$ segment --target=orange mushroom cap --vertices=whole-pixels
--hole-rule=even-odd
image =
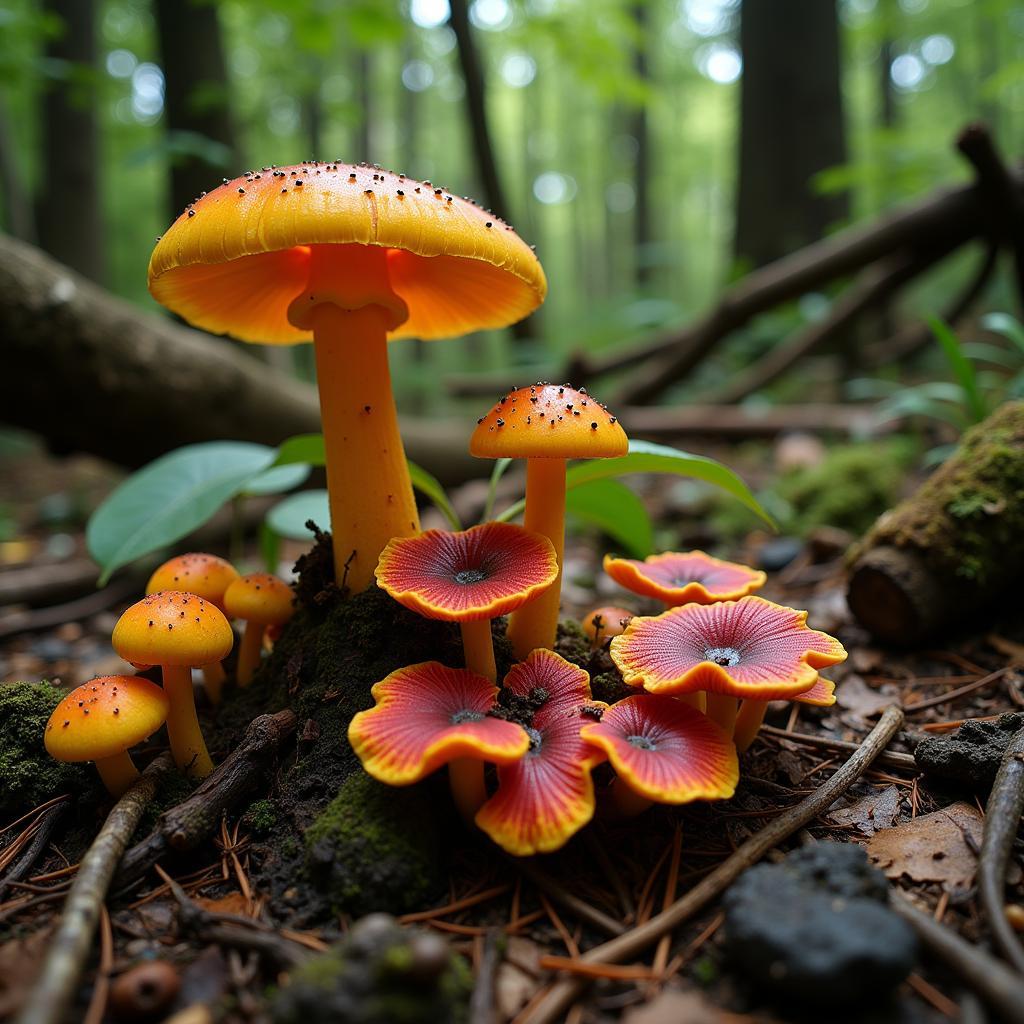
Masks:
[[[594,646],[602,645],[615,636],[619,635],[623,632],[635,613],[626,609],[615,606],[603,606],[589,612],[581,618],[581,624],[583,631]]]
[[[470,440],[470,454],[484,458],[612,458],[628,454],[628,439],[617,419],[583,389],[577,390],[568,385],[542,383],[520,388],[503,397],[488,414],[479,420]]]
[[[625,698],[606,710],[599,721],[583,725],[581,734],[585,741],[599,747],[608,757],[618,776],[635,792],[646,799],[661,803],[680,804],[700,799],[727,799],[733,795],[739,778],[739,766],[735,747],[723,730],[704,714],[670,696],[645,694]]]
[[[290,620],[294,613],[294,592],[292,587],[275,575],[267,573],[253,573],[238,577],[227,589],[224,596],[225,610],[229,616],[267,626],[282,624]]]
[[[827,707],[832,706],[836,703],[835,690],[835,684],[831,681],[819,676],[811,688],[793,697],[792,700],[798,703],[804,703],[812,706]]]
[[[512,764],[498,767],[498,791],[485,803],[476,816],[476,823],[491,839],[508,852],[520,857],[558,849],[591,820],[596,806],[591,770],[604,760],[604,754],[593,745],[585,743],[580,736],[581,726],[588,721],[584,710],[605,709],[608,705],[592,701],[588,674],[547,649],[535,649],[524,662],[513,666],[504,681],[504,687],[522,698],[543,690],[547,695],[528,728],[530,748],[524,757]]]
[[[170,701],[162,688],[141,677],[128,675],[115,675],[95,678],[72,691],[55,708],[46,727],[44,742],[48,752],[58,761],[76,762],[101,760],[126,751],[158,730],[167,718]]]
[[[427,618],[455,621],[469,621],[491,619],[510,612],[526,603],[553,583],[558,570],[554,548],[547,538],[512,524],[490,522],[458,533],[431,530],[413,537],[392,539],[382,553],[376,571],[377,583],[397,601]]]
[[[397,670],[371,688],[376,707],[356,714],[349,725],[348,739],[367,772],[380,781],[395,786],[414,784],[452,760],[466,758],[506,765],[524,756],[529,746],[529,737],[520,725],[487,715],[494,706],[498,689],[487,679],[465,669],[449,668],[437,662],[426,662]]]
[[[288,322],[288,305],[308,286],[311,245],[356,244],[386,248],[390,287],[408,307],[408,317],[390,333],[390,337],[444,338],[515,323],[541,305],[548,286],[536,255],[507,224],[470,201],[435,186],[372,166],[314,162],[285,167],[265,167],[226,183],[192,202],[158,242],[149,264],[149,288],[155,299],[200,328],[263,343],[294,343],[311,339],[311,333]]]
[[[604,571],[621,586],[637,594],[653,598],[672,606],[693,602],[707,604],[717,601],[735,600],[748,595],[763,586],[767,579],[766,573],[736,563],[720,560],[698,550],[687,552],[670,552],[649,556],[642,561],[606,555],[603,563]]]
[[[682,694],[702,690],[763,701],[791,698],[810,689],[818,680],[818,669],[842,662],[848,655],[837,639],[806,627],[807,613],[779,605],[753,595],[735,601],[677,606],[654,618],[635,617],[623,634],[611,641],[611,656],[627,685],[642,686],[654,693]]]
[[[112,635],[112,645],[120,657],[135,664],[164,665],[189,667],[206,665],[223,660],[231,650],[234,640],[230,624],[215,604],[193,594],[176,591],[162,591],[146,597],[126,610],[115,625]]]
[[[170,559],[157,568],[151,576],[146,586],[146,595],[165,590],[182,591],[195,594],[211,602],[223,611],[223,596],[228,586],[240,576],[237,570],[226,560],[211,554],[193,552],[179,555]]]

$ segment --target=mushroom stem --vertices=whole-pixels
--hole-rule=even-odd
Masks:
[[[727,736],[732,737],[737,714],[738,699],[727,694],[708,692],[707,696],[706,714],[723,729]]]
[[[265,625],[248,619],[240,645],[236,671],[236,679],[239,686],[243,688],[250,684],[260,663],[262,654],[262,641],[265,629]]]
[[[611,808],[614,816],[624,818],[633,817],[645,811],[652,805],[653,801],[637,793],[625,783],[621,777],[616,777],[610,789]]]
[[[517,659],[522,662],[536,648],[553,648],[557,630],[560,602],[563,554],[566,483],[566,459],[533,458],[527,461],[526,506],[524,516],[524,527],[548,538],[555,550],[558,563],[558,575],[553,583],[538,597],[510,615],[508,629],[508,636]]]
[[[733,736],[734,741],[738,753],[742,753],[749,748],[757,734],[763,722],[769,702],[750,699],[744,699],[741,703],[736,717]]]
[[[492,683],[496,682],[497,674],[490,619],[471,620],[460,622],[466,669],[488,678]]]
[[[484,778],[484,769],[483,762],[472,758],[460,758],[449,762],[449,780],[454,801],[462,817],[468,822],[472,822],[477,812],[487,799],[487,793]]]
[[[695,691],[693,692],[680,694],[675,697],[679,701],[693,707],[702,713],[707,713],[707,695],[705,691]]]
[[[204,686],[207,696],[213,705],[218,705],[221,700],[223,685],[227,676],[220,661],[202,667]]]
[[[166,723],[171,750],[178,768],[192,778],[204,778],[212,772],[213,766],[200,728],[196,711],[190,669],[184,666],[162,665],[163,685],[171,705]]]
[[[105,758],[97,759],[95,763],[98,772],[108,791],[115,797],[121,797],[138,778],[140,774],[127,751],[123,751]]]

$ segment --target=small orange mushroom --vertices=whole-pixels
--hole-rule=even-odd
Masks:
[[[249,686],[260,663],[264,632],[268,626],[280,626],[290,620],[294,613],[294,590],[277,576],[267,573],[253,573],[238,578],[226,589],[224,603],[228,615],[247,622],[239,650],[236,677],[239,687]]]
[[[693,602],[704,604],[742,598],[761,588],[767,580],[766,573],[743,565],[718,559],[698,550],[686,552],[667,552],[650,556],[642,561],[605,555],[603,570],[621,586],[641,596],[651,597],[670,607]]]
[[[551,585],[558,572],[554,549],[547,538],[511,524],[492,522],[455,533],[433,530],[412,538],[394,538],[383,551],[377,569],[378,585],[400,603],[428,618],[460,623],[466,667],[495,683],[496,668],[490,622],[522,606]]]
[[[527,458],[527,477],[524,528],[547,537],[554,546],[559,565],[559,577],[545,592],[511,616],[508,631],[517,659],[524,660],[532,650],[554,646],[560,605],[566,490],[566,466],[569,459],[622,457],[628,453],[628,438],[616,418],[584,390],[544,383],[521,388],[503,397],[479,422],[470,440],[470,454],[483,458]]]
[[[608,644],[613,637],[621,635],[632,618],[634,613],[626,609],[615,606],[603,606],[589,612],[581,618],[581,623],[583,631],[590,641],[593,648],[599,648]]]
[[[111,642],[118,655],[132,664],[161,665],[164,689],[169,700],[167,727],[171,750],[179,769],[194,778],[204,778],[214,769],[197,718],[190,669],[222,660],[230,651],[233,644],[233,632],[225,616],[215,605],[193,594],[174,591],[163,591],[147,596],[126,610],[115,625]]]
[[[158,730],[168,717],[169,697],[160,687],[141,677],[130,675],[115,675],[95,678],[72,691],[57,705],[47,725],[44,740],[47,751],[58,761],[69,762],[93,761],[108,791],[116,797],[121,796],[140,775],[128,751]]]
[[[156,569],[147,583],[145,593],[149,595],[164,590],[174,590],[192,593],[209,601],[224,611],[223,599],[226,589],[240,574],[226,559],[206,553],[190,552],[171,558]],[[225,675],[224,670],[220,662],[202,667],[205,688],[210,701],[215,705],[220,702]]]
[[[471,202],[444,189],[372,166],[315,161],[288,167],[264,167],[222,185],[191,203],[156,245],[149,266],[149,289],[157,300],[197,327],[255,342],[285,345],[314,339],[323,425],[336,581],[357,593],[371,585],[378,556],[391,537],[415,535],[419,525],[391,387],[387,350],[388,338],[438,339],[512,324],[531,313],[544,300],[547,285],[538,258],[508,225]]]

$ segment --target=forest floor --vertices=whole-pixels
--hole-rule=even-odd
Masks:
[[[914,904],[973,944],[986,941],[974,880],[984,823],[985,789],[936,781],[918,770],[909,756],[922,737],[947,735],[968,720],[992,721],[1002,713],[1024,709],[1024,618],[1018,609],[925,650],[893,651],[876,647],[846,612],[843,551],[805,544],[784,569],[770,575],[764,597],[810,611],[809,624],[840,637],[851,657],[826,674],[836,682],[837,705],[829,708],[773,703],[765,729],[742,760],[742,784],[729,802],[656,809],[626,823],[600,819],[557,854],[521,862],[499,856],[469,833],[454,836],[446,853],[447,890],[398,919],[443,936],[473,970],[475,1020],[525,1022],[556,980],[579,971],[579,955],[616,933],[642,924],[696,884],[752,836],[824,784],[850,754],[839,743],[861,743],[888,705],[900,704],[907,719],[886,750],[898,756],[873,763],[841,798],[778,848],[783,851],[826,840],[860,845]],[[263,867],[268,845],[248,799],[225,815],[215,837],[187,855],[167,855],[132,888],[111,898],[101,920],[101,939],[79,986],[75,1020],[96,1024],[111,1018],[110,982],[141,961],[157,958],[173,963],[181,984],[168,1012],[190,1010],[194,1024],[206,1020],[194,1007],[219,1007],[225,1021],[269,1021],[268,992],[287,973],[288,953],[324,950],[353,926],[350,917],[293,912],[307,901],[293,891],[283,903]],[[720,905],[715,900],[625,967],[606,965],[565,1019],[576,1024],[618,1019],[633,1024],[716,1021],[861,1020],[930,1022],[957,1018],[968,1003],[956,977],[925,953],[891,998],[868,996],[860,1005],[765,998],[726,953]],[[30,873],[2,893],[4,872],[30,845],[47,816],[48,806],[28,807],[0,829],[0,1020],[13,1012],[28,991],[84,849],[110,804],[106,797],[82,796],[39,853]],[[56,679],[74,686],[95,675],[126,670],[109,648],[109,632],[120,610],[134,597],[69,622],[3,636],[0,616],[0,679]],[[611,599],[642,612],[641,603],[601,576],[599,546],[587,538],[572,542],[567,553],[566,612],[575,615]],[[50,527],[4,550],[8,562],[49,564],[57,531]],[[1019,849],[1011,866],[1008,902],[1024,903]],[[270,794],[295,751],[284,749],[277,770],[261,780],[260,795]],[[202,927],[186,927],[184,899],[204,911]],[[81,551],[81,531],[69,528],[61,552]],[[735,556],[750,557],[763,538],[755,537]],[[293,888],[311,884],[297,875]]]

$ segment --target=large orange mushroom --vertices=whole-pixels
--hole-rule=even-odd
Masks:
[[[190,204],[156,245],[148,271],[152,296],[195,326],[254,342],[286,344],[314,339],[323,424],[337,582],[358,593],[371,585],[378,556],[391,537],[413,535],[420,529],[390,384],[386,342],[390,338],[438,339],[511,324],[531,313],[546,297],[546,281],[538,259],[511,227],[473,203],[450,194],[447,190],[372,166],[314,162],[286,167],[265,167],[224,184]]]
[[[501,399],[478,423],[470,442],[470,454],[484,458],[526,458],[527,474],[524,528],[546,536],[554,546],[559,565],[559,576],[545,592],[510,616],[508,634],[517,658],[524,661],[532,650],[554,646],[560,603],[564,531],[567,460],[571,459],[620,457],[628,454],[628,438],[614,416],[588,394],[567,385],[539,384],[515,390]]]

